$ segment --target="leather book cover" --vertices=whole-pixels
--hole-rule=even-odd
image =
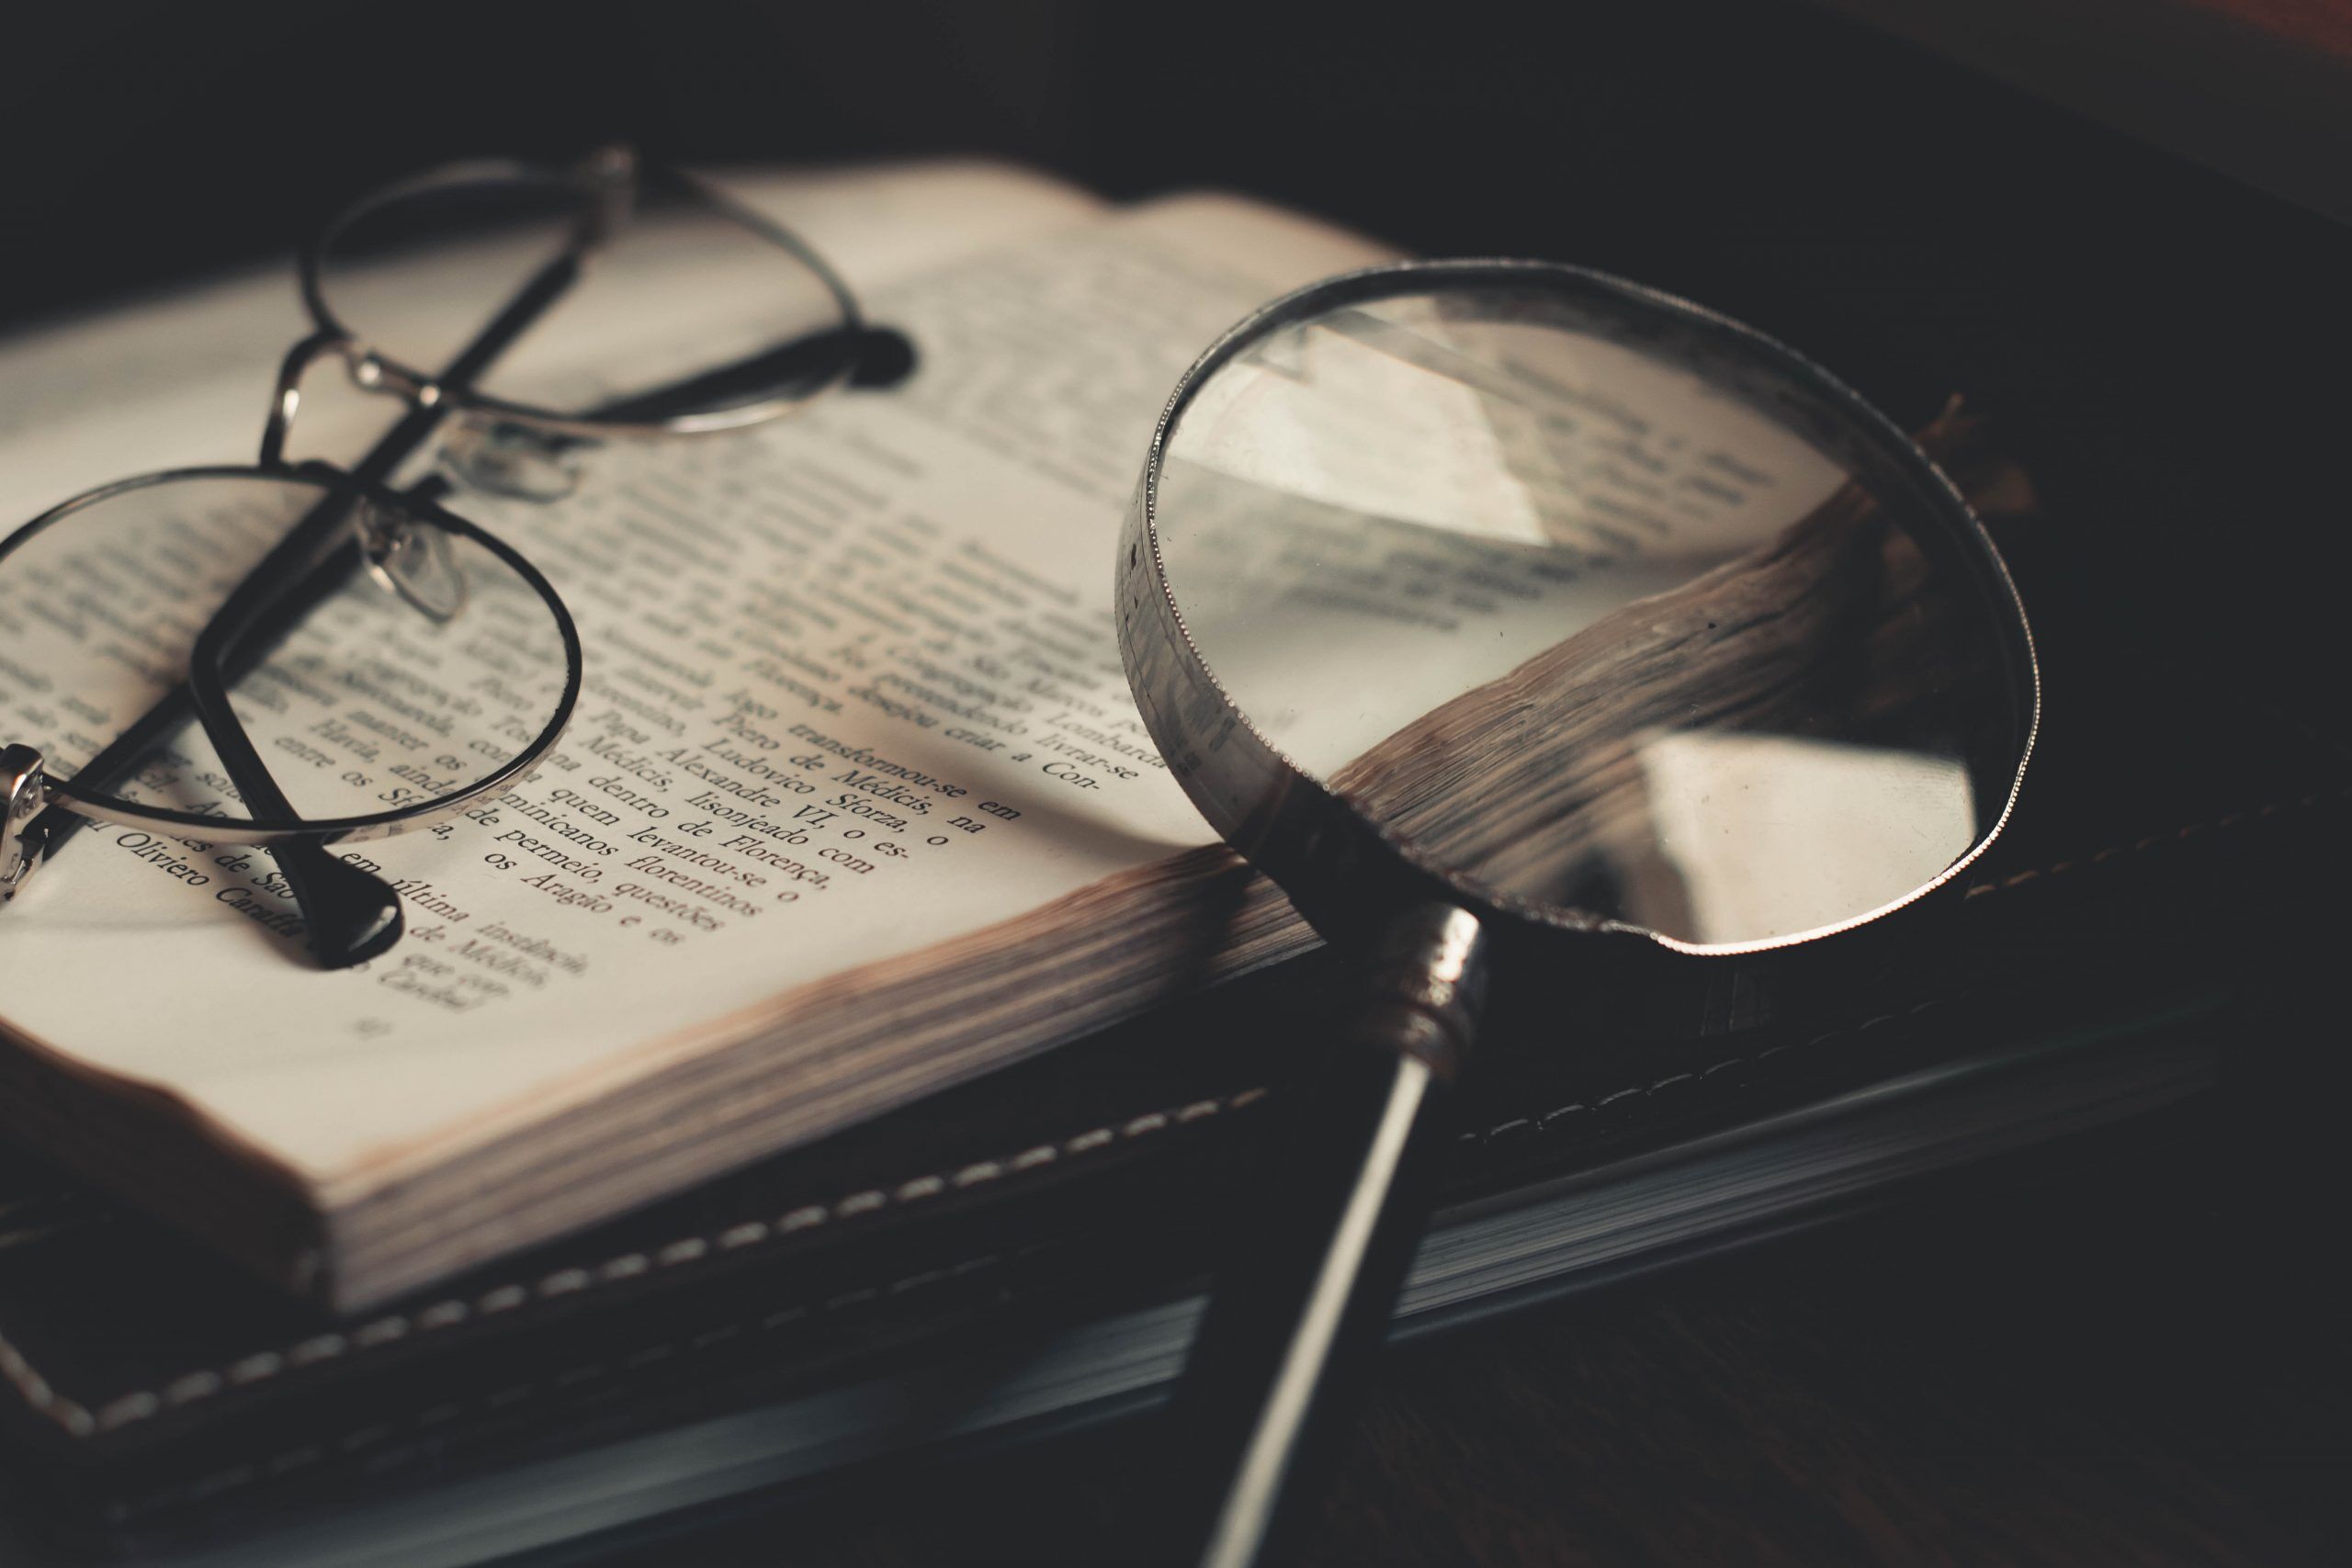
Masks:
[[[1255,1129],[1305,1060],[1345,973],[1322,953],[1239,982],[355,1321],[335,1321],[255,1283],[133,1215],[20,1159],[0,1165],[0,1406],[17,1478],[64,1531],[121,1547],[208,1538],[262,1513],[276,1521],[750,1407],[956,1346],[1049,1333],[1191,1290],[1213,1265],[1218,1235],[1247,1213]],[[2056,1031],[2109,1031],[2127,1041],[2199,1030],[2224,1080],[2268,1051],[2258,1032],[2228,1025],[2299,963],[2290,914],[2324,897],[2346,868],[2352,765],[2338,741],[2198,669],[2189,644],[2160,649],[2124,636],[2104,612],[2092,552],[2050,518],[2020,517],[1999,528],[2042,647],[2048,718],[2018,815],[1939,936],[1816,1018],[1691,1044],[1563,1038],[1556,1019],[1507,1017],[1468,1095],[1449,1201],[1474,1205],[1958,1056]]]

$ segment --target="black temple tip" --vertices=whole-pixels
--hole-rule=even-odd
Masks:
[[[865,332],[857,346],[857,360],[851,383],[859,389],[877,389],[896,387],[910,376],[917,363],[918,355],[912,341],[904,333],[890,327],[870,326]]]
[[[308,945],[322,968],[345,969],[383,954],[400,940],[405,926],[399,895],[379,877],[333,855],[319,842],[302,841],[272,847],[271,852],[306,916]]]

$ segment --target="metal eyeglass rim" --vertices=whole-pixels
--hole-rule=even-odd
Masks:
[[[850,378],[864,322],[854,297],[838,275],[797,237],[683,172],[658,168],[650,172],[796,259],[822,285],[832,301],[844,350],[828,374],[786,395],[655,422],[566,415],[480,394],[467,377],[430,377],[371,350],[334,314],[322,284],[322,261],[336,239],[361,217],[408,196],[483,183],[640,187],[650,172],[627,152],[607,150],[571,170],[549,170],[505,160],[443,166],[379,191],[335,215],[302,255],[300,288],[317,328],[283,359],[254,468],[193,468],[136,476],[74,497],[0,541],[0,561],[27,540],[76,512],[130,491],[189,479],[232,477],[327,482],[397,512],[424,514],[430,525],[482,545],[534,588],[554,615],[566,651],[567,681],[555,714],[537,738],[502,768],[465,787],[419,806],[344,818],[244,821],[141,805],[49,775],[32,748],[12,745],[0,756],[0,903],[11,899],[71,829],[43,832],[43,814],[54,807],[85,821],[192,831],[205,841],[255,846],[298,841],[354,842],[435,826],[494,800],[521,782],[559,741],[575,708],[583,676],[583,659],[575,624],[550,583],[518,551],[418,494],[395,500],[376,481],[455,412],[492,418],[550,434],[582,437],[688,435],[739,429],[796,412]],[[300,383],[311,365],[331,354],[345,358],[356,385],[403,397],[412,414],[350,474],[320,463],[288,468],[283,449],[300,402]]]

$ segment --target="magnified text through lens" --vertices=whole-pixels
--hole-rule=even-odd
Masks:
[[[1759,381],[1554,290],[1498,286],[1403,293],[1339,306],[1271,330],[1207,376],[1180,412],[1163,452],[1156,511],[1168,580],[1195,649],[1235,705],[1275,748],[1430,859],[1498,892],[1706,945],[1778,941],[1853,921],[1910,897],[1973,849],[2005,809],[2029,722],[2016,710],[2002,622],[1938,514],[1901,482],[1837,455]]]

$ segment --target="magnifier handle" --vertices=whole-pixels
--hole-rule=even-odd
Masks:
[[[1215,1292],[1170,1416],[1179,1533],[1170,1561],[1214,1568],[1274,1564],[1310,1517],[1321,1475],[1347,1426],[1428,1218],[1432,1165],[1443,1137],[1442,1114],[1454,1068],[1475,1032],[1480,935],[1476,919],[1456,908],[1418,909],[1393,927],[1368,998],[1342,1030],[1317,1077],[1281,1112],[1266,1192]]]

